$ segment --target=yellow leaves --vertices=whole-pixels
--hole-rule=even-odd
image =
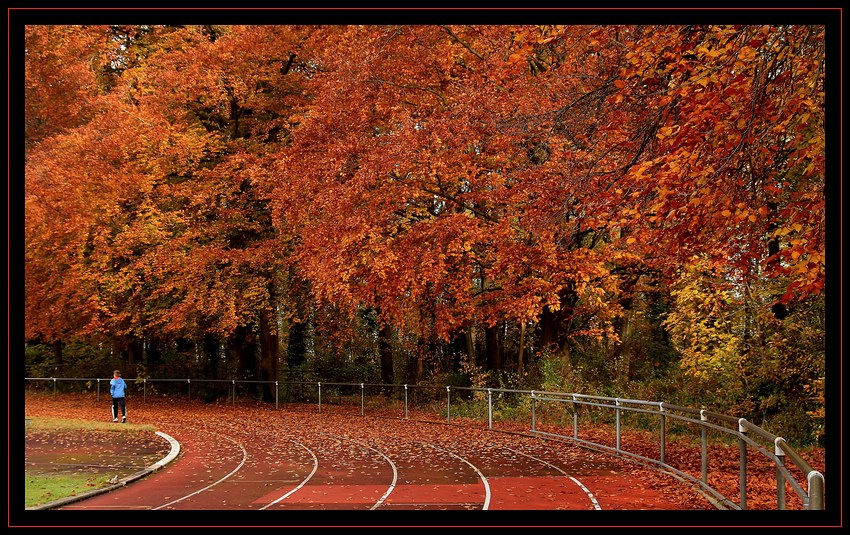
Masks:
[[[632,237],[629,237],[626,241],[627,245],[631,245],[633,244],[637,241],[636,238]]]
[[[658,133],[656,135],[657,138],[661,139],[672,136],[673,131],[673,127],[667,126],[659,129]]]
[[[669,331],[674,344],[680,349],[682,356],[682,365],[686,373],[696,378],[708,380],[723,375],[736,367],[740,358],[740,347],[741,341],[733,328],[729,318],[734,310],[735,302],[731,295],[723,289],[720,279],[709,275],[711,269],[706,262],[698,260],[692,265],[686,266],[671,294],[674,299],[674,307],[663,324]]]
[[[804,226],[799,223],[793,223],[795,224],[780,227],[774,231],[773,235],[776,237],[782,237],[787,235],[793,232],[799,234],[804,230]],[[798,239],[793,239],[789,241],[793,244],[797,244],[802,241]]]
[[[751,60],[756,57],[758,52],[753,48],[748,46],[745,46],[739,51],[738,56],[739,60],[747,61]]]
[[[723,216],[727,218],[731,216],[731,211],[727,209],[726,209],[721,212],[721,213]]]
[[[625,87],[625,81],[621,79],[618,79],[614,81],[614,85],[616,88],[621,89]]]

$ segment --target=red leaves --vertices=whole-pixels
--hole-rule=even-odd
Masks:
[[[27,181],[32,281],[48,281],[49,258],[36,252],[61,250],[69,258],[93,247],[94,270],[67,259],[78,285],[98,296],[106,310],[120,310],[129,302],[156,300],[155,310],[130,312],[114,328],[129,331],[152,322],[169,329],[193,331],[200,314],[225,333],[268,304],[267,286],[285,262],[297,262],[319,298],[349,310],[374,305],[395,325],[427,325],[442,334],[471,323],[537,319],[556,294],[574,293],[578,308],[596,317],[602,327],[617,314],[621,262],[668,269],[697,254],[727,259],[730,271],[750,269],[753,260],[774,271],[763,250],[768,233],[800,224],[799,236],[782,236],[782,253],[788,293],[800,298],[823,289],[823,135],[823,35],[808,27],[617,27],[261,26],[216,28],[214,35],[195,27],[131,33],[130,42],[145,35],[145,49],[104,97],[87,99],[86,113],[62,122],[77,129],[44,143],[28,157]],[[80,58],[92,50],[107,54],[98,29],[64,29],[58,34],[30,29],[33,53],[28,62],[32,103],[52,100],[35,81],[57,67],[80,86],[90,77]],[[57,98],[44,117],[69,114],[67,103]],[[57,229],[52,211],[72,216]],[[45,284],[41,300],[58,298]],[[778,204],[775,213],[758,211],[767,203]],[[87,302],[80,314],[98,315]],[[28,317],[45,316],[34,305]]]

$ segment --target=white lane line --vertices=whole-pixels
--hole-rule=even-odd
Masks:
[[[487,479],[479,469],[467,460],[449,451],[429,443],[422,443],[449,454],[467,464],[474,469],[482,481],[485,488],[485,499],[482,510],[487,510],[489,507],[491,496],[490,486]]]
[[[393,471],[393,479],[388,489],[384,494],[369,510],[373,510],[379,507],[386,499],[394,489],[396,485],[398,477],[398,473],[397,468],[394,462],[382,452],[368,445],[346,437],[346,440],[356,443],[364,447],[381,455],[390,465]]]
[[[578,480],[574,477],[568,474],[560,468],[546,461],[508,447],[503,446],[503,448],[542,463],[558,471],[562,474],[570,479],[580,487],[587,495],[593,504],[596,510],[601,510],[601,507],[591,492]]]
[[[301,483],[291,490],[268,504],[260,508],[260,510],[264,510],[271,506],[276,504],[285,499],[303,487],[313,476],[316,472],[319,464],[317,457],[313,451],[303,444],[297,441],[291,439],[287,439],[305,449],[313,457],[313,468],[311,472]]]
[[[240,470],[247,460],[248,456],[247,452],[243,446],[231,438],[227,436],[215,433],[229,440],[238,446],[242,450],[243,458],[239,465],[232,471],[217,481],[205,487],[187,495],[162,505],[152,509],[154,510],[158,510],[198,494],[226,480],[238,471]]]

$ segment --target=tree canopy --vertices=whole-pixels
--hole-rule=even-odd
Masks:
[[[677,368],[700,384],[737,384],[737,402],[770,396],[747,391],[762,362],[782,358],[773,343],[793,329],[806,331],[799,355],[817,355],[795,372],[816,399],[823,391],[822,304],[825,285],[825,27],[809,25],[425,25],[29,26],[26,30],[26,337],[36,343],[81,338],[111,342],[135,364],[154,365],[159,348],[195,344],[213,374],[223,358],[240,377],[273,378],[327,350],[335,361],[373,362],[385,381],[415,368],[416,379],[472,365],[490,374],[528,372],[528,365],[554,355],[562,382],[581,368],[607,367],[626,381]],[[402,353],[416,362],[399,372]]]

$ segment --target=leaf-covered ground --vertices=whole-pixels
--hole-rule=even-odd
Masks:
[[[313,405],[238,403],[234,406],[173,399],[128,400],[129,422],[151,425],[181,441],[182,454],[167,470],[136,482],[120,492],[85,501],[84,507],[251,509],[269,508],[284,509],[492,509],[713,510],[716,506],[686,483],[652,468],[566,442],[525,436],[527,425],[498,422],[499,433],[486,429],[487,423],[454,418],[449,426],[439,415],[410,411],[408,420],[374,409],[362,418],[359,406],[323,405],[321,415]],[[52,438],[35,433],[32,447],[65,449],[68,463],[134,468],[150,463],[146,456],[164,456],[169,447],[155,434],[122,433],[129,442],[120,446],[110,441],[109,431],[63,432]],[[53,416],[91,421],[109,420],[109,401],[96,401],[92,394],[61,394],[58,400],[46,395],[29,395],[26,400],[26,417]],[[775,469],[768,460],[752,453],[748,459],[747,509],[776,509]],[[738,445],[715,444],[709,450],[709,482],[733,502],[738,500]],[[695,477],[700,477],[700,442],[667,439],[666,460],[671,465]],[[622,449],[651,458],[659,458],[658,437],[643,431],[623,430]],[[581,439],[614,446],[614,430],[595,427],[581,430]],[[816,470],[824,471],[822,451],[805,451],[804,456]],[[789,487],[787,509],[803,507]],[[131,461],[127,447],[138,449],[139,456]],[[160,497],[150,490],[151,486],[168,491]],[[570,436],[573,430],[546,429]]]

